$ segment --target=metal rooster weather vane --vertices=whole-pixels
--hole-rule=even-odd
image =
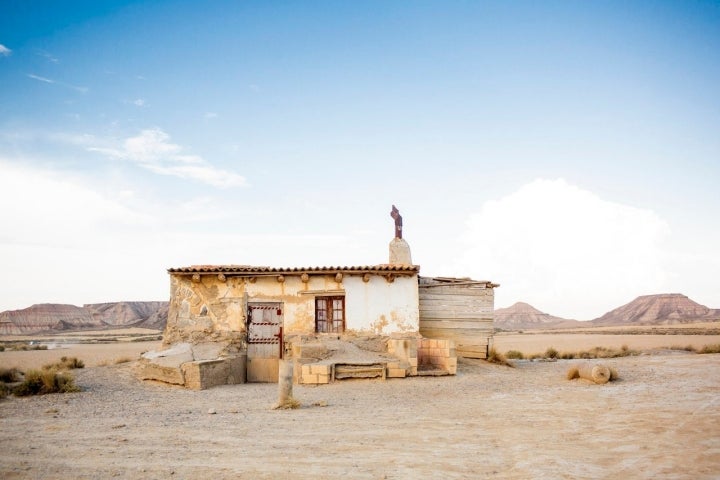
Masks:
[[[392,209],[389,215],[394,219],[395,223],[395,228],[394,232],[395,238],[402,239],[402,217],[399,212],[395,205],[392,205]]]

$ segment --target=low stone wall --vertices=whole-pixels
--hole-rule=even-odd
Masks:
[[[181,368],[184,377],[185,387],[196,390],[201,390],[217,386],[224,385],[241,384],[246,382],[246,359],[245,355],[240,355],[235,357],[212,360],[207,360],[184,363]]]
[[[246,383],[246,355],[242,353],[230,354],[222,353],[225,349],[225,345],[209,343],[194,345],[187,343],[182,343],[165,350],[150,352],[146,352],[136,366],[136,374],[140,379],[158,381],[170,384],[181,385],[191,389],[200,390],[221,385]]]

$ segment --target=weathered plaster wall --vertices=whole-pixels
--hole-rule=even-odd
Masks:
[[[383,277],[372,275],[367,283],[359,276],[343,275],[339,282],[335,275],[310,275],[306,283],[299,275],[286,275],[281,282],[276,275],[260,276],[254,278],[229,276],[223,280],[214,275],[199,275],[199,281],[194,281],[190,275],[171,275],[171,295],[168,319],[164,342],[170,344],[180,341],[200,341],[209,338],[219,339],[226,338],[231,339],[243,338],[246,328],[246,302],[284,302],[284,333],[314,333],[314,297],[320,295],[345,295],[346,309],[346,330],[351,331],[363,331],[381,334],[389,334],[401,332],[418,332],[419,325],[417,276],[398,277],[391,283]]]
[[[348,329],[386,335],[394,333],[415,332],[419,331],[418,288],[417,276],[399,277],[392,282],[388,282],[384,277],[372,276],[366,284],[361,277],[349,277],[344,283],[346,294],[346,320]]]

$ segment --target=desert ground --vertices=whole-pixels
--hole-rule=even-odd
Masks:
[[[136,380],[132,362],[115,364],[113,360],[128,355],[128,345],[143,351],[154,347],[153,341],[130,344],[79,345],[53,352],[73,356],[96,355],[87,368],[74,371],[83,392],[22,398],[10,397],[0,402],[0,478],[51,478],[316,479],[511,478],[522,479],[629,478],[720,479],[720,355],[661,351],[603,361],[619,370],[620,380],[603,385],[565,378],[566,370],[579,360],[515,362],[515,369],[477,360],[461,360],[457,376],[375,380],[346,380],[319,387],[294,386],[294,395],[303,405],[297,410],[270,410],[277,397],[276,384],[243,384],[196,391]],[[8,366],[15,354],[46,355],[50,351],[0,352],[0,365]],[[524,350],[541,352],[549,346],[561,349],[556,335],[551,346],[541,336],[527,335],[541,342]],[[602,345],[606,335],[598,335],[592,346]],[[702,343],[718,343],[712,337]],[[671,338],[663,347],[676,344]]]

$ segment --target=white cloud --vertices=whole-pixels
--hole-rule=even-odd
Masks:
[[[13,51],[2,44],[0,44],[0,56],[9,56],[12,52]]]
[[[27,74],[28,77],[42,82],[53,84],[55,83],[55,81],[51,79],[33,74]]]
[[[207,120],[213,119],[218,117],[218,114],[214,112],[206,112],[204,115],[204,119]]]
[[[55,84],[77,91],[81,93],[86,93],[90,90],[86,87],[78,86],[56,81],[52,79],[33,74],[26,74],[26,76],[32,79],[42,82],[51,84]]]
[[[39,50],[37,54],[38,55],[45,58],[47,60],[52,63],[59,63],[59,59],[53,56],[53,55],[48,52],[43,50]]]
[[[146,105],[146,101],[144,99],[140,98],[136,99],[132,102],[135,106],[142,107]]]
[[[191,179],[217,187],[226,188],[246,185],[245,178],[237,174],[214,167],[199,156],[182,154],[183,148],[176,144],[170,143],[170,136],[159,128],[144,130],[137,136],[126,139],[121,148],[89,148],[89,150],[99,152],[113,157],[131,161],[148,170],[158,174],[173,176],[185,179]]]
[[[508,306],[516,301],[525,301],[550,314],[584,320],[595,318],[641,294],[661,293],[668,274],[663,266],[664,254],[661,244],[669,233],[668,224],[652,211],[606,201],[590,192],[568,184],[563,180],[536,180],[503,198],[485,203],[479,212],[470,217],[464,238],[468,246],[462,258],[463,268],[477,277],[486,277],[503,285],[497,291],[498,307]]]
[[[224,200],[205,197],[160,205],[139,197],[135,192],[126,188],[115,189],[102,178],[80,178],[43,169],[26,167],[0,158],[0,203],[8,207],[0,210],[0,265],[11,274],[0,277],[0,310],[24,308],[34,303],[52,302],[77,304],[110,301],[167,299],[168,283],[166,268],[205,263],[235,263],[285,265],[333,264],[355,246],[352,239],[334,235],[328,236],[249,234],[231,226],[244,223],[236,215],[241,208],[231,208],[234,220],[226,223],[231,227],[193,231],[195,222],[206,222],[208,213],[219,216],[216,207]]]
[[[95,235],[88,235],[96,231],[108,232],[129,225],[144,225],[152,222],[146,215],[137,213],[85,186],[82,182],[67,175],[63,176],[39,169],[22,167],[0,160],[0,204],[15,207],[0,209],[0,224],[12,227],[3,229],[0,235],[0,243],[32,245],[52,245],[60,247],[90,246],[84,241]]]

